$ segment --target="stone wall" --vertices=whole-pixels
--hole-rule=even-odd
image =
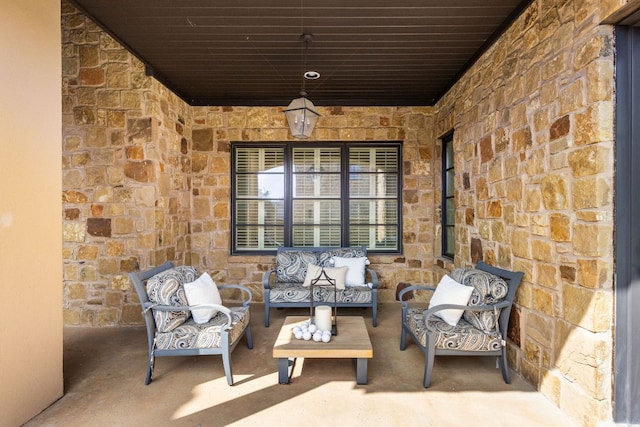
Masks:
[[[230,256],[230,145],[232,141],[283,141],[291,139],[282,108],[222,107],[196,107],[193,113],[193,174],[192,257],[193,263],[210,272],[216,281],[246,284],[252,288],[258,301],[262,301],[262,275],[268,268],[273,268],[275,256]],[[371,266],[379,275],[381,301],[394,301],[396,285],[401,282],[432,283],[433,246],[435,217],[433,182],[434,147],[432,133],[433,108],[387,107],[317,107],[321,116],[309,142],[320,141],[403,141],[403,238],[404,250],[402,256],[370,256]]]
[[[134,324],[141,323],[140,306],[126,273],[169,260],[181,264],[189,262],[190,177],[191,161],[188,148],[191,120],[191,108],[152,78],[146,76],[144,65],[68,3],[62,2],[63,159],[63,251],[64,273],[64,319],[67,324],[97,325]]]
[[[456,265],[471,265],[479,259],[507,268],[526,272],[517,297],[517,305],[512,317],[509,356],[512,366],[564,411],[586,425],[611,418],[613,294],[613,191],[614,179],[613,124],[614,40],[612,27],[597,25],[621,2],[538,0],[533,3],[489,50],[436,105],[436,135],[455,127],[454,141],[456,176]]]
[[[273,256],[230,256],[230,146],[232,141],[282,141],[291,139],[281,107],[190,107],[154,79],[146,76],[144,65],[73,7],[64,1],[62,15],[63,37],[63,144],[64,311],[66,324],[98,326],[142,323],[138,300],[127,276],[127,272],[148,268],[169,260],[179,264],[190,264],[210,273],[216,281],[246,284],[253,289],[255,301],[262,301],[262,273],[274,264]],[[311,141],[403,141],[403,228],[404,250],[402,256],[371,256],[372,266],[380,274],[380,301],[394,301],[397,282],[433,283],[433,248],[435,216],[433,182],[433,107],[318,107],[321,116]]]

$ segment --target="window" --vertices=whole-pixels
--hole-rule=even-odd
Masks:
[[[441,215],[442,229],[442,255],[449,258],[453,258],[455,251],[455,201],[454,196],[455,190],[454,179],[455,175],[454,166],[453,133],[449,133],[442,138],[442,211]]]
[[[401,249],[401,143],[377,143],[373,145],[361,143],[339,143],[315,144],[285,143],[264,145],[240,143],[233,143],[232,150],[232,253],[273,253],[278,246],[366,246],[370,252],[399,253]]]

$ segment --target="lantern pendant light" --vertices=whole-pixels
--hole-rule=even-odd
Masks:
[[[307,72],[303,78],[302,83],[302,88],[300,92],[300,97],[293,100],[284,111],[290,130],[292,136],[296,138],[305,139],[310,137],[314,127],[320,115],[315,109],[314,104],[307,98],[307,94],[305,90],[305,81],[307,74],[312,75],[316,78],[320,75],[315,72]],[[311,34],[302,34],[301,38],[304,45],[303,63],[306,67],[306,53],[309,45],[313,38]]]

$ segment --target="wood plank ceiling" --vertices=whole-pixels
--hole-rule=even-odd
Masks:
[[[72,0],[73,4],[89,16],[145,63],[150,73],[191,105],[286,106],[293,98],[298,97],[303,85],[310,99],[318,106],[353,105],[382,106],[410,106],[433,105],[504,29],[532,0],[525,0],[188,0]],[[311,70],[319,72],[320,79],[304,80],[303,73]],[[301,34],[312,34],[313,40],[305,47]]]

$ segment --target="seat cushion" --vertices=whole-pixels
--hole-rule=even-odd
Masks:
[[[149,299],[153,304],[175,306],[188,306],[188,301],[183,286],[184,283],[193,282],[198,278],[196,268],[188,266],[179,266],[164,271],[155,275],[148,279],[146,286]],[[190,316],[190,310],[178,311],[169,311],[153,310],[156,327],[159,332],[167,332],[184,323]]]
[[[155,340],[155,348],[161,350],[188,349],[197,349],[220,348],[222,339],[222,330],[228,319],[226,315],[219,312],[208,322],[203,324],[196,324],[192,317],[182,324],[169,332],[157,333]],[[249,307],[231,307],[232,321],[232,326],[229,339],[231,344],[240,338],[244,329],[250,323],[250,314]]]
[[[468,286],[472,286],[474,290],[468,303],[469,306],[491,305],[504,300],[508,291],[508,285],[504,279],[487,272],[481,270],[470,268],[460,268],[455,270],[451,273],[451,277],[458,282]],[[463,314],[463,318],[475,327],[484,331],[492,331],[496,330],[496,324],[500,311],[471,311],[465,310]]]
[[[304,283],[307,272],[307,269],[309,264],[319,265],[318,256],[318,252],[293,250],[291,251],[278,251],[276,258],[276,281],[284,283],[288,282],[299,283]]]
[[[310,288],[296,283],[274,283],[269,294],[269,301],[272,303],[283,303],[288,302],[297,303],[310,302]],[[336,296],[338,303],[357,303],[370,304],[372,301],[372,291],[370,287],[366,286],[360,286],[356,287],[348,287],[344,289],[337,290]],[[332,287],[314,287],[314,302],[334,302],[334,291]]]
[[[436,317],[427,320],[426,325],[422,318],[425,308],[409,308],[407,312],[405,323],[411,330],[423,347],[426,347],[426,336],[429,329],[434,331],[436,341],[435,345],[436,349],[475,351],[493,351],[500,350],[502,345],[502,338],[500,334],[494,331],[489,333],[486,333],[472,325],[464,319],[460,319],[456,326],[451,326],[444,321]]]

